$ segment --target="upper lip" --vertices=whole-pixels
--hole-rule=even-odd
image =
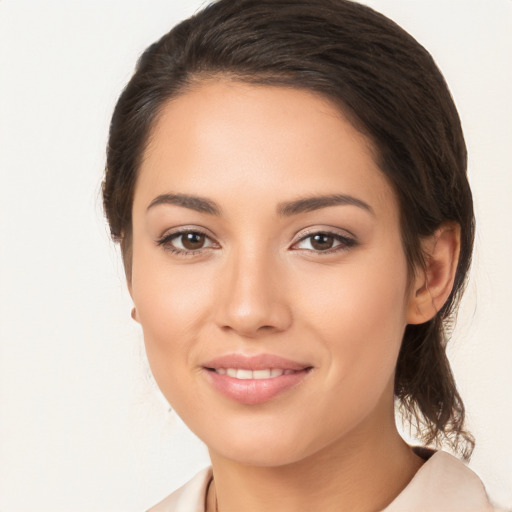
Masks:
[[[278,369],[300,371],[311,367],[311,365],[287,359],[276,355],[268,354],[261,354],[249,356],[235,353],[221,356],[208,361],[201,366],[212,369],[227,368],[255,370],[274,369]]]

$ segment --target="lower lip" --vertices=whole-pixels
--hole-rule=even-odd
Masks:
[[[266,379],[239,379],[224,375],[219,374],[211,370],[205,370],[206,374],[214,388],[225,396],[242,404],[260,404],[268,401],[285,391],[293,387],[303,380],[309,372],[309,368],[294,373]]]

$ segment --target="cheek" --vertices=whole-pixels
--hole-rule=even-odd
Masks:
[[[138,317],[143,330],[147,356],[155,378],[163,391],[172,389],[171,380],[175,380],[179,374],[190,369],[195,351],[200,350],[200,344],[204,337],[199,335],[199,326],[204,325],[211,310],[215,295],[209,284],[212,279],[208,279],[209,270],[203,266],[174,265],[172,268],[166,261],[166,255],[156,258],[141,250],[137,253],[135,249],[134,254],[132,280],[132,293]]]
[[[306,321],[305,329],[315,332],[325,347],[329,358],[333,386],[339,384],[339,380],[352,381],[354,386],[379,380],[383,383],[388,380],[394,370],[405,326],[405,314],[406,306],[405,297],[407,268],[405,257],[391,250],[386,258],[386,252],[381,251],[378,258],[373,258],[371,253],[350,265],[340,265],[336,272],[325,272],[324,276],[317,273],[314,277],[300,279],[301,289],[294,294],[303,298],[301,306],[302,316]]]

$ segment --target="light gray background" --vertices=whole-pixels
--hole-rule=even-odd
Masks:
[[[109,118],[116,99],[142,50],[179,20],[194,12],[203,2],[170,0],[78,1],[0,0],[0,510],[5,512],[140,511],[162,498],[208,463],[206,450],[169,410],[148,375],[139,327],[130,320],[131,306],[117,249],[109,241],[99,194]],[[475,196],[478,230],[474,269],[449,356],[468,411],[469,425],[478,440],[471,464],[496,500],[512,506],[512,341],[510,322],[512,315],[512,169],[511,163],[512,125],[512,0],[373,0],[366,2],[396,20],[431,51],[444,73],[460,110],[470,154],[470,177]]]

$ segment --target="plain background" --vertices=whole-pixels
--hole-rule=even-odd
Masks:
[[[117,249],[109,240],[101,209],[100,189],[109,119],[115,102],[142,50],[177,22],[197,10],[202,1],[152,0],[97,1],[47,0],[0,0],[0,510],[7,512],[88,512],[141,511],[162,498],[208,463],[206,450],[167,407],[148,374],[139,327],[129,319],[131,306]],[[471,282],[449,352],[460,391],[466,403],[469,425],[478,440],[471,467],[481,476],[494,500],[512,506],[512,338],[510,333],[512,277],[512,93],[512,0],[374,0],[366,2],[393,18],[429,49],[444,73],[461,114],[470,156],[470,178],[474,192],[478,226],[475,259]]]

